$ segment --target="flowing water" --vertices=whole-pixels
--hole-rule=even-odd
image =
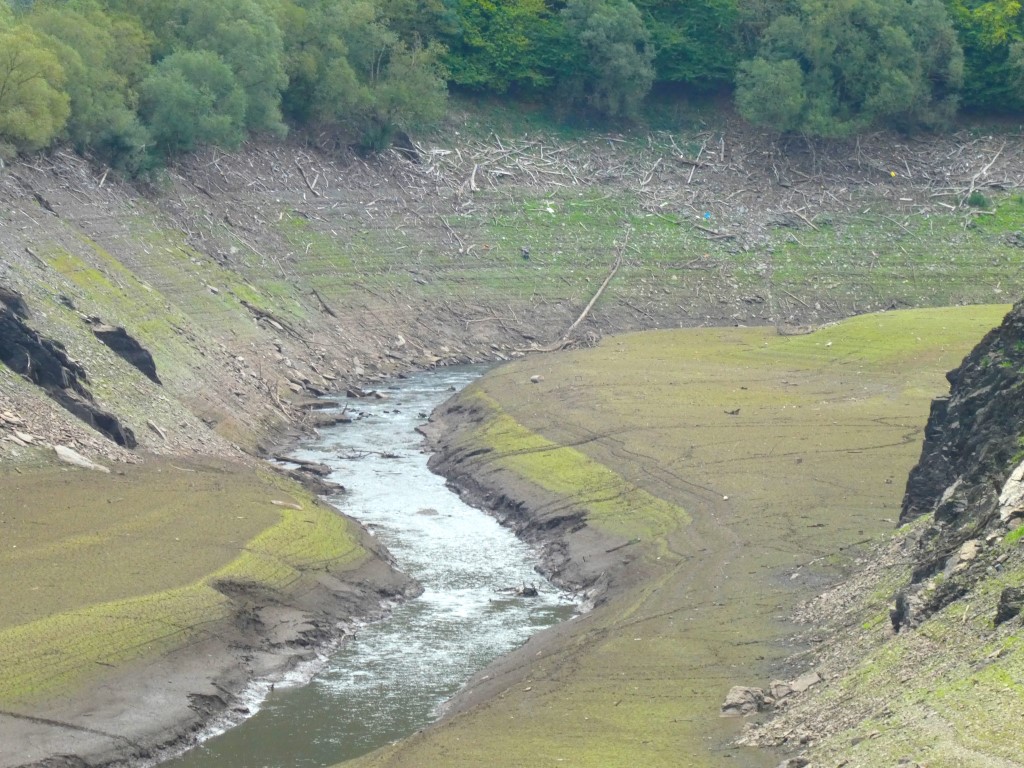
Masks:
[[[321,436],[294,453],[295,457],[329,464],[333,479],[349,491],[332,502],[368,526],[395,556],[401,569],[423,583],[423,596],[397,606],[389,619],[359,629],[355,637],[336,651],[306,686],[255,686],[252,694],[258,714],[165,765],[175,768],[294,768],[329,765],[358,756],[413,732],[437,717],[438,708],[474,673],[496,657],[517,647],[536,631],[572,615],[575,605],[535,572],[534,553],[487,515],[464,504],[427,466],[415,428],[433,408],[481,373],[478,369],[451,369],[415,375],[386,390],[387,400],[356,401],[363,418],[322,432]],[[526,583],[538,587],[539,598],[514,598],[504,590]]]

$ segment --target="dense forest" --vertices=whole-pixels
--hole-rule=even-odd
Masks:
[[[421,129],[443,118],[449,89],[548,103],[562,118],[637,119],[652,88],[667,92],[731,93],[743,118],[771,130],[837,138],[883,127],[907,131],[944,129],[960,111],[1008,114],[1024,113],[1024,15],[1020,0],[225,0],[0,0],[0,160],[59,143],[131,175],[143,174],[200,145],[238,146],[248,135],[284,136],[291,129],[372,150],[389,146],[396,131]]]

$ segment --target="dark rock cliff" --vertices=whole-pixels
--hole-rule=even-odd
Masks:
[[[910,594],[916,595],[911,623],[920,620],[968,592],[983,572],[1000,564],[991,562],[996,550],[989,546],[1020,521],[1024,512],[1014,498],[1019,480],[1014,472],[1024,455],[1024,300],[1015,305],[999,327],[990,332],[956,369],[946,375],[951,385],[949,396],[933,401],[920,460],[909,476],[899,522],[908,523],[926,514],[932,518],[917,540]],[[941,573],[944,577],[937,589],[920,590],[920,585]]]

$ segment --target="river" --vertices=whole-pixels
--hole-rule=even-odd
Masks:
[[[421,597],[396,606],[389,619],[362,627],[315,670],[313,677],[299,674],[286,685],[255,684],[249,704],[257,713],[239,725],[206,739],[200,746],[164,764],[170,768],[297,768],[329,765],[358,756],[414,732],[437,717],[439,707],[459,689],[471,675],[542,628],[572,616],[576,608],[572,601],[535,572],[535,554],[492,518],[462,502],[428,467],[416,428],[428,412],[482,373],[479,368],[456,368],[413,375],[382,390],[386,398],[352,401],[361,416],[352,423],[323,430],[320,436],[294,452],[294,457],[326,464],[332,468],[331,479],[344,485],[348,492],[329,501],[364,524],[390,549],[402,570],[419,580],[425,589]],[[512,597],[506,589],[534,583],[540,595],[531,599]]]

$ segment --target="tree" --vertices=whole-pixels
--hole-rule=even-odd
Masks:
[[[39,4],[28,18],[34,29],[48,35],[48,45],[58,57],[66,76],[66,89],[69,95],[71,111],[65,133],[80,153],[90,149],[113,166],[130,171],[136,170],[142,161],[143,149],[148,141],[148,134],[138,121],[135,112],[137,96],[133,87],[149,65],[145,37],[137,23],[124,19],[115,19],[106,14],[99,5],[91,0],[77,0],[59,7],[49,4]]]
[[[568,99],[576,104],[584,104],[601,114],[612,117],[633,117],[654,82],[653,54],[648,33],[638,10],[629,0],[569,0],[562,12],[568,38],[574,42],[570,68],[563,75],[561,84]]]
[[[456,4],[443,0],[377,0],[378,18],[408,46],[413,46],[417,44],[428,45],[432,42],[442,42],[458,33],[459,23]]]
[[[157,60],[176,52],[202,50],[216,53],[231,69],[237,81],[245,91],[247,106],[245,125],[247,129],[281,135],[286,133],[280,110],[282,90],[287,86],[282,35],[276,17],[280,5],[273,0],[118,0],[116,6],[138,16],[155,37],[154,53]]]
[[[64,73],[56,56],[45,45],[43,40],[26,25],[7,26],[0,20],[0,145],[6,143],[17,149],[30,150],[41,148],[50,143],[62,130],[70,113],[69,97],[63,89]]]
[[[799,13],[779,16],[768,27],[755,58],[744,63],[738,72],[736,98],[741,114],[753,122],[786,130],[799,130],[812,135],[838,137],[885,125],[905,130],[942,127],[954,116],[963,72],[963,57],[951,24],[939,0],[799,0]],[[780,97],[783,101],[774,105],[769,102]],[[802,99],[795,91],[802,88]]]
[[[737,63],[737,48],[736,31],[738,20],[737,0],[705,0],[699,3],[686,3],[675,0],[634,0],[650,36],[650,43],[655,53],[654,64],[657,82],[678,83],[704,90],[731,84]]]
[[[800,127],[806,99],[803,71],[795,60],[787,59],[772,63],[760,57],[740,64],[737,76],[736,102],[738,110],[750,121],[756,124],[773,127],[780,132],[790,132]]]
[[[552,82],[552,70],[560,56],[559,45],[561,38],[558,21],[543,0],[454,0],[456,29],[441,37],[449,51],[445,60],[453,83],[470,89],[501,94],[511,89],[537,90],[549,87]]]
[[[216,53],[201,50],[175,53],[163,59],[140,85],[140,113],[146,121],[158,148],[165,155],[189,151],[204,143],[234,148],[243,141],[246,115],[246,95],[230,68]]]
[[[1024,110],[1024,69],[1022,65],[1022,50],[1024,46],[1024,12],[1020,0],[946,0],[947,7],[954,22],[965,56],[965,73],[963,93],[964,106],[970,109],[1003,112]]]
[[[296,0],[296,9],[288,14],[287,39],[289,87],[285,94],[284,103],[290,118],[313,124],[324,130],[336,130],[353,136],[361,145],[371,149],[382,149],[389,145],[393,133],[400,128],[410,129],[438,120],[443,114],[447,93],[441,46],[435,42],[427,45],[405,43],[381,22],[374,5],[364,0]]]
[[[443,117],[447,101],[447,91],[444,66],[441,61],[441,49],[437,42],[427,47],[415,45],[411,47],[397,41],[387,52],[387,63],[371,85],[371,105],[362,123],[361,132],[363,146],[379,151],[389,146],[396,131],[400,129],[410,130],[434,124]]]

